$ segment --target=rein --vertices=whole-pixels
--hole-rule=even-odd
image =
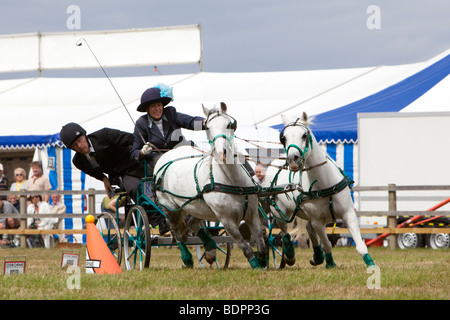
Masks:
[[[216,182],[213,174],[212,161],[210,165],[210,174],[209,172],[210,183],[206,184],[201,190],[198,180],[198,166],[205,158],[205,154],[177,158],[166,163],[153,175],[153,188],[162,192],[168,193],[173,196],[181,198],[186,200],[180,208],[174,210],[165,206],[156,200],[161,205],[171,211],[178,211],[182,209],[191,202],[198,199],[203,200],[203,194],[213,191],[236,195],[245,195],[246,199],[244,205],[244,215],[247,207],[248,195],[257,194],[261,196],[265,196],[285,192],[293,191],[299,188],[292,184],[281,186],[262,187],[254,180],[242,164],[240,166],[245,173],[249,176],[254,186],[247,186],[243,187],[239,186],[234,186]],[[192,197],[178,195],[170,191],[165,189],[161,186],[161,182],[168,169],[174,162],[186,159],[192,158],[194,157],[201,157],[194,167],[194,179],[196,186],[197,194]],[[209,144],[214,148],[214,141],[219,138],[224,138],[231,144],[232,139],[235,137],[234,132],[237,126],[237,121],[232,117],[227,114],[221,113],[217,111],[209,114],[205,122],[205,129],[208,130],[208,123],[213,119],[219,116],[223,115],[230,118],[230,122],[226,128],[233,130],[233,134],[229,137],[224,134],[219,134],[208,140]]]
[[[155,190],[158,190],[179,198],[186,199],[180,208],[174,210],[163,205],[158,201],[156,202],[171,211],[178,211],[182,209],[191,202],[198,199],[203,200],[203,194],[210,192],[218,192],[236,195],[245,195],[247,200],[248,195],[259,194],[261,197],[276,194],[294,191],[299,189],[299,186],[294,184],[290,184],[278,186],[263,187],[257,184],[255,180],[250,175],[243,165],[239,165],[242,169],[252,180],[253,186],[240,187],[216,182],[213,175],[212,164],[210,166],[210,172],[209,174],[210,182],[202,187],[201,189],[198,180],[198,165],[205,159],[205,155],[191,155],[193,156],[182,157],[165,163],[154,175],[152,179],[153,181],[152,185]],[[196,157],[201,157],[197,163],[195,164],[193,173],[196,186],[197,194],[194,196],[185,196],[176,194],[162,187],[161,182],[165,174],[170,166],[177,161],[189,159]],[[246,209],[246,204],[243,208]]]

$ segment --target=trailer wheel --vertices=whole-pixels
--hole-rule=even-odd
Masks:
[[[428,234],[426,237],[426,241],[427,247],[434,249],[442,249],[449,248],[450,244],[450,234],[440,233],[436,234]]]
[[[408,249],[415,248],[423,246],[423,237],[421,234],[411,233],[397,234],[397,242],[400,249]]]

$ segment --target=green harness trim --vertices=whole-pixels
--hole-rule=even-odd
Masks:
[[[268,206],[272,206],[276,210],[280,217],[273,216],[274,220],[284,223],[289,223],[293,221],[297,213],[300,209],[300,206],[303,201],[328,197],[330,198],[329,203],[329,207],[333,222],[334,223],[336,222],[332,201],[332,195],[339,193],[347,187],[350,187],[355,182],[347,176],[341,168],[336,165],[343,177],[341,181],[331,187],[319,190],[312,190],[312,188],[317,181],[315,179],[311,184],[308,191],[301,191],[297,197],[294,197],[294,201],[296,206],[291,217],[290,217],[282,210],[278,206],[275,200],[275,195],[268,196],[264,199]],[[272,186],[277,183],[279,173],[281,172],[282,168],[280,168],[271,183]],[[264,210],[260,205],[259,211],[267,221],[269,218]],[[289,177],[289,182],[291,182],[295,174],[295,173],[290,172]],[[331,160],[328,155],[327,154],[327,159]]]
[[[168,210],[173,212],[181,210],[191,202],[198,199],[203,200],[203,194],[213,191],[237,195],[245,195],[246,197],[243,208],[244,216],[248,206],[248,195],[265,193],[269,194],[274,193],[279,193],[285,190],[285,186],[275,187],[274,186],[268,187],[262,187],[257,184],[242,164],[240,166],[251,179],[253,186],[243,187],[228,185],[216,182],[215,181],[211,164],[210,169],[210,183],[206,184],[201,190],[198,180],[197,174],[199,165],[204,159],[204,155],[195,155],[191,156],[183,157],[167,162],[157,171],[153,177],[153,188],[179,198],[186,199],[182,206],[177,209],[172,209],[162,204],[156,199],[158,205],[162,206]],[[161,186],[162,179],[164,178],[165,174],[170,166],[177,161],[193,158],[194,157],[201,157],[194,167],[194,179],[196,186],[197,194],[194,196],[185,196],[176,194],[166,189]]]

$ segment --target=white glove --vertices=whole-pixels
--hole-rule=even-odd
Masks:
[[[151,147],[149,142],[145,143],[147,144],[144,144],[143,148],[141,150],[142,155],[146,156],[146,155],[150,154],[153,150],[153,148]]]

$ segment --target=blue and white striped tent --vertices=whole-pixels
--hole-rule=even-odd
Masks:
[[[447,101],[450,96],[450,80],[448,76],[450,72],[450,55],[448,51],[433,59],[419,71],[408,76],[403,79],[365,97],[334,109],[314,115],[314,123],[311,128],[316,138],[325,148],[328,154],[339,163],[349,177],[357,181],[357,142],[358,138],[357,113],[386,112],[397,112],[438,111],[449,110],[450,106]],[[271,127],[280,130],[285,126],[281,123]]]
[[[180,112],[195,115],[202,115],[201,103],[209,107],[221,100],[227,103],[228,111],[238,122],[237,135],[242,138],[277,142],[282,113],[299,115],[304,111],[315,118],[312,129],[320,143],[354,181],[358,184],[357,169],[358,165],[357,114],[361,112],[415,112],[450,111],[450,76],[450,50],[423,62],[393,66],[381,66],[362,68],[276,72],[238,73],[217,73],[201,72],[193,74],[157,75],[142,77],[123,77],[111,79],[135,122],[142,114],[136,111],[142,91],[161,82],[173,86],[174,100],[171,104]],[[3,121],[0,130],[0,150],[37,149],[35,157],[42,159],[53,159],[45,169],[51,177],[53,189],[78,190],[93,187],[100,190],[104,187],[71,166],[72,152],[62,147],[58,134],[62,125],[71,122],[79,122],[89,133],[107,126],[133,133],[134,125],[106,78],[55,78],[37,77],[22,79],[0,80],[0,113]],[[84,199],[68,196],[64,200],[69,212],[79,213],[84,211]],[[74,225],[67,221],[69,228],[80,228]]]

